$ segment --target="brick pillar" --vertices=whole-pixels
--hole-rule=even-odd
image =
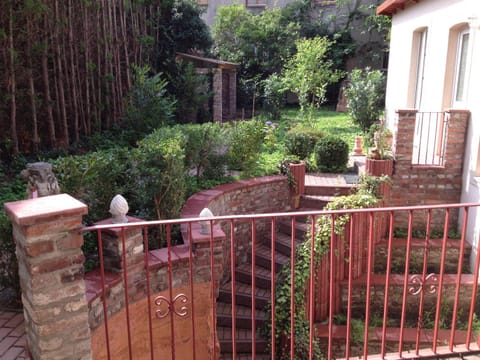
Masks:
[[[414,137],[416,118],[417,110],[410,109],[412,110],[397,110],[397,129],[392,148],[396,163],[401,165],[410,167],[412,163]]]
[[[145,289],[145,260],[142,231],[142,228],[111,228],[102,230],[102,245],[105,270],[123,274],[127,270],[128,295],[130,299],[143,298]],[[96,223],[94,225],[102,225],[113,224],[110,218]],[[144,220],[132,217],[128,217],[128,223],[140,222]],[[125,260],[123,257],[125,245]]]
[[[237,75],[236,70],[230,70],[229,73],[229,78],[230,76],[229,83],[230,87],[229,92],[229,98],[230,102],[229,107],[230,111],[229,118],[230,120],[234,120],[236,116],[237,107]]]
[[[222,115],[223,111],[222,98],[223,85],[222,84],[222,69],[215,69],[213,76],[213,89],[214,93],[213,104],[213,122],[222,122]]]
[[[81,248],[84,238],[78,230],[82,227],[82,216],[88,212],[87,206],[66,194],[62,194],[8,203],[4,204],[5,210],[12,222],[18,262],[27,337],[27,345],[33,359],[91,359],[91,338],[88,320],[88,311],[83,274],[84,257]]]
[[[468,128],[468,120],[470,116],[470,112],[467,110],[453,110],[453,109],[446,112],[446,116],[450,116],[448,128],[448,134],[446,144],[445,169],[446,167],[452,176],[456,177],[461,187],[461,182],[463,170],[463,164],[465,148],[467,128]]]

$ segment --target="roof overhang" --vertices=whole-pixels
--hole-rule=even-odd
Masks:
[[[232,70],[236,70],[240,65],[236,63],[229,62],[217,59],[209,58],[190,54],[177,52],[176,54],[176,58],[194,62],[201,65],[205,67],[215,67],[221,69]]]
[[[380,15],[392,16],[395,13],[400,10],[403,10],[407,4],[413,3],[417,3],[421,0],[387,0],[377,7],[377,14]]]

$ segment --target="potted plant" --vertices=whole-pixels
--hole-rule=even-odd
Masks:
[[[392,177],[393,171],[393,158],[392,151],[393,135],[390,129],[386,128],[382,121],[380,124],[373,124],[369,132],[371,138],[373,138],[373,147],[369,148],[369,149],[366,161],[366,171],[367,175],[378,176],[387,175]]]

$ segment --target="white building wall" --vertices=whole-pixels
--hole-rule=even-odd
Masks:
[[[396,109],[412,108],[411,94],[412,88],[409,84],[412,80],[411,72],[413,36],[415,30],[422,28],[428,28],[428,37],[425,64],[423,96],[420,111],[443,111],[453,106],[451,102],[445,95],[445,89],[453,86],[452,81],[446,82],[447,58],[449,51],[449,37],[450,29],[456,25],[464,23],[470,24],[469,57],[469,65],[466,76],[466,100],[464,104],[455,107],[467,109],[471,112],[466,144],[463,179],[462,202],[480,202],[480,174],[477,170],[477,161],[479,164],[480,119],[480,0],[422,0],[417,3],[408,5],[404,9],[397,12],[392,18],[392,28],[386,99],[386,115],[389,126],[393,126]],[[468,235],[469,242],[477,245],[480,229],[480,211],[474,211],[470,216]]]

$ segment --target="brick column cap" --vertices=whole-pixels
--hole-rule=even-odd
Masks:
[[[102,229],[102,231],[108,232],[119,237],[120,237],[123,230],[121,229],[125,229],[127,231],[132,229],[132,227],[121,227],[122,223],[113,223],[111,218],[108,218],[94,223],[93,225],[96,226],[108,225],[117,226],[115,227]],[[144,222],[145,220],[130,216],[127,215],[128,222],[127,223],[123,223],[124,225],[136,223],[140,222]],[[137,229],[137,227],[133,227],[133,229]]]
[[[43,220],[50,220],[60,216],[62,217],[81,216],[88,213],[88,207],[84,204],[71,196],[67,194],[58,194],[60,195],[55,195],[31,199],[5,203],[4,208],[8,216],[17,224],[24,226],[32,225],[40,222]]]
[[[451,108],[446,110],[447,113],[460,113],[469,114],[471,113],[470,110],[462,109],[451,109]]]
[[[413,109],[398,109],[395,111],[397,114],[414,113],[416,114],[418,111],[419,110],[415,109],[411,108]]]

